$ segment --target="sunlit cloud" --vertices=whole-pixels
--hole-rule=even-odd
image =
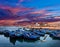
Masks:
[[[30,19],[26,18],[19,20],[16,22],[20,21],[18,22],[26,21],[30,21]]]
[[[41,17],[39,18],[44,17],[45,17],[45,18],[49,16],[50,17],[60,16],[60,7],[59,6],[57,7],[53,6],[55,7],[48,7],[38,10],[31,12],[31,14],[43,14],[39,16]]]
[[[32,14],[42,14],[46,12],[45,10],[40,10],[36,11],[30,13]]]
[[[41,8],[39,9],[39,8],[28,8],[28,7],[23,7],[23,4],[22,7],[21,6],[12,7],[12,6],[0,5],[0,9],[5,9],[5,10],[8,10],[11,11],[11,13],[9,13],[8,17],[5,16],[3,19],[1,18],[3,20],[4,18],[8,20],[8,19],[11,20],[11,19],[17,20],[18,19],[19,21],[34,21],[35,20],[38,21],[42,19],[44,20],[44,19],[53,19],[54,18],[54,19],[59,19],[56,16],[60,16],[60,7],[58,6],[58,7],[56,7],[54,6],[52,7],[52,6],[44,8],[43,9]],[[26,1],[26,0],[19,0],[19,2],[16,3],[19,3],[19,4]],[[5,13],[6,13],[6,12]],[[12,14],[11,13],[12,13]],[[10,14],[11,14],[11,15]],[[6,18],[5,17],[6,17]],[[10,18],[10,19],[9,18]]]

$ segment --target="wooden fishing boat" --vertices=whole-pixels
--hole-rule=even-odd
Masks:
[[[54,33],[53,31],[50,35],[51,37],[58,38],[60,39],[60,32],[56,31]]]
[[[26,33],[23,34],[24,38],[34,40],[41,38],[40,37],[36,35],[29,33],[24,32]]]

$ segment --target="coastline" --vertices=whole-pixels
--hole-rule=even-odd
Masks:
[[[40,29],[45,29],[56,30],[60,30],[60,27],[27,27],[25,28],[29,28]]]
[[[17,27],[17,28],[21,27],[33,29],[45,29],[56,30],[60,30],[60,27],[53,27],[41,26],[0,26],[1,27],[10,27],[10,28],[14,27],[12,28]]]

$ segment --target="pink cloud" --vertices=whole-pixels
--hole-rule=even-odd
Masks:
[[[60,16],[55,16],[57,17],[53,17],[56,19],[60,19]]]
[[[28,1],[28,2],[32,0],[19,0],[19,2],[21,2]]]
[[[19,0],[19,2],[23,2],[25,0]]]
[[[29,11],[33,10],[33,8],[29,8],[21,7],[13,7],[0,5],[0,9],[6,9],[11,11],[14,15],[18,13],[18,12],[22,12]]]
[[[43,14],[48,16],[51,15],[56,14],[56,12],[50,12],[45,14]]]
[[[47,16],[51,16],[56,15],[58,16],[59,12],[54,11],[50,11],[45,8],[46,9],[42,9],[37,11],[29,12],[32,14],[43,14],[38,17],[39,18],[43,18]]]
[[[18,22],[27,21],[30,21],[30,19],[26,18],[22,19],[16,21]]]
[[[40,10],[36,11],[30,13],[32,14],[42,14],[46,12],[46,10]]]

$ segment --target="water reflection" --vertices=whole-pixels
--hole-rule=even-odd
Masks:
[[[8,38],[10,39],[10,44],[11,42],[14,46],[16,42],[17,41],[22,43],[23,42],[33,43],[37,41],[33,40],[23,39],[22,38],[18,39]]]
[[[27,46],[30,47],[30,46],[34,47],[32,46],[37,47],[38,45],[38,47],[42,46],[40,47],[48,47],[46,46],[51,47],[49,46],[54,47],[56,47],[60,45],[60,40],[58,39],[54,39],[48,35],[46,36],[48,37],[44,36],[40,37],[40,40],[36,40],[35,42],[35,40],[31,40],[20,38],[12,38],[5,36],[7,35],[0,34],[1,39],[0,40],[1,41],[0,44],[1,47],[3,47],[3,45],[7,47],[8,47],[9,44],[9,47],[11,46],[14,47],[16,46],[17,47],[23,46],[23,47],[27,47]],[[10,45],[12,44],[15,46]],[[23,45],[27,45],[25,46]],[[2,42],[2,41],[3,41],[4,42]],[[1,45],[2,43],[2,46]],[[52,44],[53,44],[53,45],[52,46]],[[11,44],[10,44],[10,43],[11,43]]]
[[[1,35],[2,35],[7,38],[9,38],[10,44],[11,42],[14,46],[17,40],[19,42],[24,42],[33,43],[37,41],[38,40],[32,40],[21,38],[12,38],[7,35],[3,34],[0,34],[0,36],[2,39]]]
[[[39,40],[31,40],[20,38],[10,38],[9,36],[2,34],[0,34],[0,36],[3,35],[5,36],[3,37],[9,38],[10,44],[11,42],[14,46],[16,42],[17,41],[22,43],[23,42],[33,43]],[[50,36],[46,34],[45,36],[40,37],[40,42],[46,42],[47,40],[46,41],[47,37],[50,37]],[[51,37],[54,41],[55,40],[59,40],[59,39]]]

